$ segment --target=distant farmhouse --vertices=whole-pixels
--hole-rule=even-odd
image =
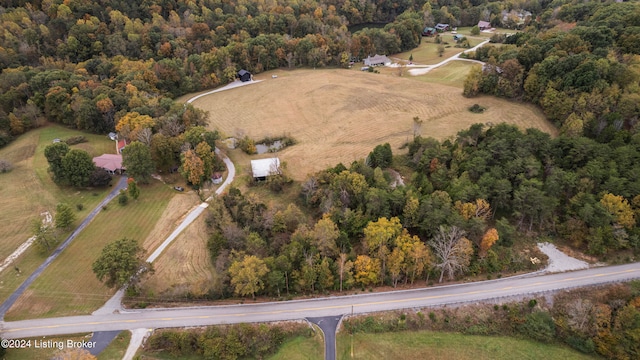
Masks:
[[[280,166],[280,162],[279,158],[266,158],[268,159],[252,160],[251,161],[252,176],[255,181],[266,180],[267,176],[277,175],[281,173]]]
[[[422,36],[434,36],[437,32],[435,28],[431,27],[425,27],[422,32]]]
[[[93,161],[96,167],[101,168],[105,170],[111,174],[121,174],[126,170],[122,165],[122,155],[118,154],[104,154],[93,158]]]
[[[365,59],[364,60],[364,65],[367,66],[387,66],[391,64],[391,60],[388,57],[384,55],[380,55],[376,54],[375,56],[369,56]]]
[[[491,23],[486,21],[479,21],[477,25],[480,31],[481,30],[487,30],[492,28]]]
[[[252,79],[251,73],[243,69],[239,71],[238,70],[237,77],[243,82],[251,81]]]
[[[449,31],[450,26],[449,25],[449,24],[438,23],[435,27],[436,31],[438,32],[442,32]]]

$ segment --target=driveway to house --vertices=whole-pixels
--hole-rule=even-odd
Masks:
[[[21,338],[83,333],[98,331],[127,330],[146,328],[177,328],[237,323],[297,320],[312,316],[316,317],[339,316],[346,314],[356,314],[405,309],[411,310],[453,304],[472,303],[491,300],[498,303],[524,297],[531,297],[537,294],[587,286],[625,281],[640,278],[640,262],[622,265],[593,268],[571,272],[566,272],[525,277],[518,277],[410,290],[290,301],[231,305],[178,308],[147,309],[100,315],[93,315],[27,320],[0,323],[3,338]]]
[[[467,59],[459,57],[463,53],[471,52],[476,50],[489,42],[489,40],[485,40],[472,48],[466,50],[461,53],[456,54],[436,64],[432,65],[414,65],[412,69],[408,70],[409,73],[414,76],[423,75],[427,73],[432,70],[447,64],[452,61],[457,60],[475,62],[480,64],[484,64],[484,62],[472,59]]]
[[[98,204],[60,246],[22,283],[0,307],[0,320],[4,319],[4,315],[24,292],[35,280],[60,254],[95,217],[102,209],[106,205],[114,198],[118,195],[121,189],[125,189],[127,185],[127,176],[121,176],[116,185],[103,201]]]

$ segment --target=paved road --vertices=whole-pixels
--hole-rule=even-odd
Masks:
[[[503,279],[413,290],[280,302],[202,307],[165,309],[148,309],[121,313],[29,320],[0,323],[3,338],[18,338],[92,332],[95,331],[128,330],[140,328],[159,328],[199,326],[251,322],[260,322],[298,320],[310,316],[314,317],[337,316],[352,313],[357,314],[400,309],[414,309],[426,307],[503,298],[620,281],[640,278],[640,263],[588,269],[573,272]]]
[[[320,328],[324,335],[325,353],[324,360],[336,360],[337,355],[336,348],[336,334],[337,328],[343,316],[342,314],[338,316],[318,317],[311,317],[305,318],[309,321],[315,324]]]
[[[116,185],[103,201],[98,204],[80,224],[58,248],[35,270],[5,302],[0,305],[0,320],[4,319],[4,315],[24,292],[35,280],[60,254],[94,218],[102,209],[102,208],[118,195],[120,190],[126,188],[127,182],[127,176],[121,176]]]

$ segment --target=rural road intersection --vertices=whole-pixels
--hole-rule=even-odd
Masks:
[[[623,265],[593,268],[579,271],[526,277],[511,278],[412,290],[355,295],[291,301],[215,306],[134,310],[108,314],[64,317],[5,322],[0,324],[3,338],[20,338],[118,330],[128,330],[144,328],[155,328],[188,327],[253,322],[264,322],[298,320],[308,317],[336,317],[352,313],[357,314],[404,309],[408,310],[449,304],[472,303],[490,300],[505,301],[514,297],[529,296],[558,290],[623,281],[640,278],[640,262]]]

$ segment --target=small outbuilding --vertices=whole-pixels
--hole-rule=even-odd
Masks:
[[[363,61],[365,66],[387,66],[391,64],[391,60],[386,56],[384,55],[380,55],[376,54],[375,56],[369,56]]]
[[[243,82],[251,81],[252,76],[251,73],[243,69],[239,71],[238,70],[237,77]]]
[[[438,23],[435,27],[436,31],[439,32],[449,31],[450,27],[449,24]]]
[[[123,173],[125,169],[122,164],[122,155],[118,154],[105,154],[93,158],[93,161],[97,168],[101,168],[107,171],[111,174],[119,174]]]
[[[252,177],[256,180],[266,180],[267,176],[277,175],[281,173],[280,166],[280,161],[278,157],[274,158],[270,158],[257,160],[251,160]]]
[[[431,27],[425,27],[422,32],[422,36],[434,36],[437,32],[435,28]]]
[[[216,172],[212,175],[211,179],[213,183],[214,184],[218,184],[222,183],[223,178],[221,173],[217,172]]]

